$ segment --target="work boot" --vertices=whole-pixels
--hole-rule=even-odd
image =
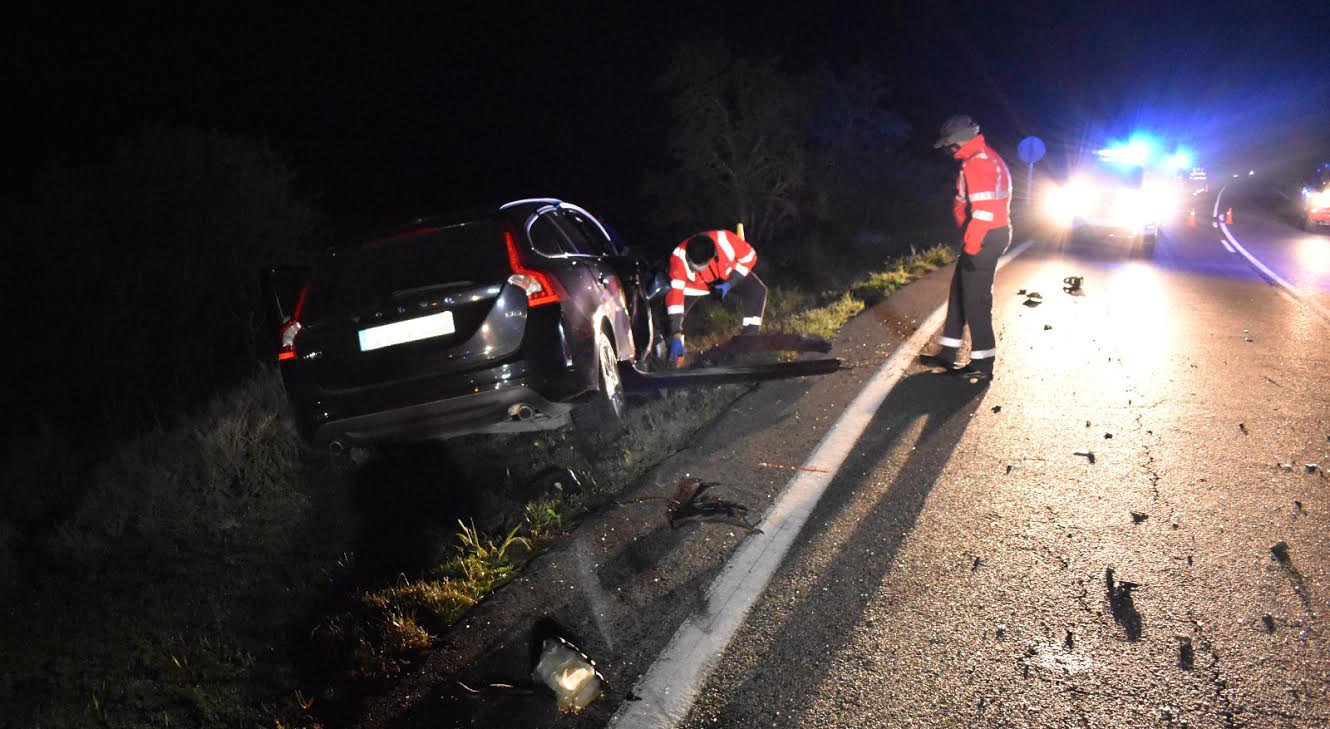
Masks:
[[[964,366],[953,369],[950,373],[967,381],[971,384],[986,384],[993,379],[993,368],[991,359],[972,361]]]
[[[949,371],[955,369],[959,366],[955,360],[955,350],[948,351],[945,347],[942,351],[935,355],[928,355],[922,354],[918,356],[918,360],[922,365],[932,368],[941,368]]]

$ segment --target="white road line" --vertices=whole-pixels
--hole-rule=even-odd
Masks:
[[[1226,223],[1220,221],[1219,226],[1228,243],[1268,280],[1272,283],[1281,287],[1294,299],[1315,313],[1330,325],[1330,311],[1273,271],[1248,251],[1234,236]],[[1220,199],[1227,186],[1226,184],[1216,198],[1216,211]]]
[[[662,729],[675,726],[684,719],[715,664],[776,571],[823,494],[887,396],[945,318],[945,304],[935,309],[913,334],[894,351],[858,393],[816,447],[803,466],[768,511],[759,526],[762,531],[749,536],[734,553],[708,589],[704,607],[684,621],[665,648],[632,690],[640,700],[623,702],[608,726],[620,729]],[[1030,240],[1012,248],[998,263],[999,270],[1031,246]]]
[[[1330,323],[1330,311],[1273,271],[1242,246],[1232,234],[1227,225],[1221,223],[1220,228],[1228,240],[1237,251],[1241,255],[1266,278],[1273,283],[1281,287],[1295,299],[1321,317],[1325,322]]]
[[[1229,253],[1236,253],[1235,249],[1230,245],[1227,239],[1222,238],[1218,240]]]

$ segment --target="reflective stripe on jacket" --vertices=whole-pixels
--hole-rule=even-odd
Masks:
[[[685,310],[685,296],[704,296],[709,294],[711,284],[720,281],[728,281],[733,275],[746,276],[756,263],[756,252],[749,243],[732,232],[721,230],[700,232],[715,241],[715,257],[707,267],[695,272],[689,267],[686,257],[686,239],[675,248],[669,260],[668,269],[670,288],[665,295],[666,312],[670,315],[682,315]]]
[[[964,251],[973,255],[979,252],[985,234],[992,229],[1010,225],[1011,178],[1007,165],[996,151],[987,145],[982,134],[966,142],[953,156],[962,162],[957,181],[957,192],[953,211],[957,226],[963,230]]]

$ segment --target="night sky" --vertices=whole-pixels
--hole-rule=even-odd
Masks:
[[[93,13],[54,4],[11,15],[3,32],[7,122],[3,191],[18,194],[49,159],[94,160],[115,140],[152,123],[185,124],[268,140],[293,157],[309,190],[318,192],[334,221],[356,223],[516,196],[553,195],[579,201],[618,220],[647,214],[639,195],[642,171],[666,165],[667,105],[657,82],[678,42],[708,36],[725,38],[738,54],[779,57],[794,72],[824,63],[835,69],[863,61],[885,73],[893,85],[892,106],[914,125],[910,151],[926,155],[940,119],[959,110],[973,114],[1001,150],[1027,133],[1066,143],[1128,133],[1136,125],[1163,131],[1191,144],[1211,166],[1297,161],[1330,154],[1330,4],[1296,4],[1061,3],[688,3],[478,3],[457,9],[446,3],[374,3],[355,11],[185,4],[153,9],[119,3]]]

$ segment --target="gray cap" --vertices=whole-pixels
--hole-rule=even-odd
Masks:
[[[933,148],[940,148],[952,144],[963,144],[976,136],[980,130],[980,126],[967,115],[955,115],[945,120],[940,129],[940,137]]]

